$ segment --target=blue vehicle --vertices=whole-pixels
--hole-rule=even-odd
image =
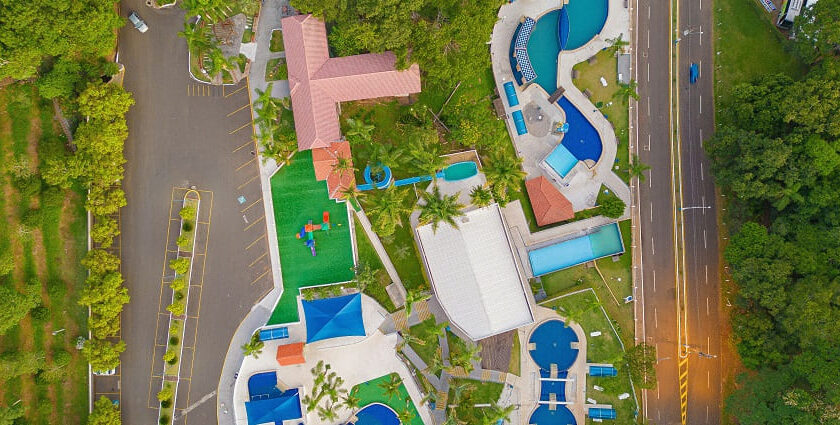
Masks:
[[[691,84],[697,83],[696,82],[699,77],[699,67],[696,63],[692,63],[690,66],[689,73],[689,80]]]

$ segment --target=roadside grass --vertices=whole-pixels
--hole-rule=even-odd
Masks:
[[[266,65],[265,73],[265,77],[266,81],[271,81],[284,80],[288,79],[288,69],[284,58],[273,58],[268,61]]]
[[[364,263],[371,267],[375,271],[377,279],[377,284],[368,286],[365,290],[364,293],[372,297],[389,312],[395,312],[396,308],[387,293],[386,288],[391,282],[390,278],[384,267],[371,242],[361,225],[358,219],[354,216],[357,252],[360,265]]]
[[[464,385],[470,387],[466,390],[464,390],[461,399],[456,407],[454,407],[459,423],[474,424],[478,424],[482,423],[483,415],[481,406],[492,405],[498,401],[505,384],[493,382],[484,382],[471,379],[457,378],[450,379],[450,392],[448,401],[452,400],[454,388]]]
[[[400,412],[407,409],[413,413],[413,418],[409,423],[403,425],[423,425],[423,422],[418,412],[416,407],[410,397],[404,384],[400,385],[399,392],[396,396],[390,397],[386,394],[381,384],[389,381],[392,375],[398,375],[394,373],[377,378],[357,385],[352,388],[350,392],[355,392],[360,401],[356,405],[361,408],[372,403],[380,403],[386,405],[391,408],[396,412]]]
[[[519,376],[521,372],[521,352],[519,336],[518,332],[513,332],[513,338],[510,361],[508,369],[509,373]]]
[[[430,318],[416,325],[409,328],[409,333],[424,342],[424,344],[420,344],[412,342],[408,344],[428,366],[431,362],[439,348],[438,340],[432,333],[433,328],[434,330],[436,324],[434,318]]]
[[[715,82],[716,104],[719,108],[726,104],[735,85],[747,82],[761,75],[783,73],[797,79],[805,74],[807,68],[790,49],[789,42],[774,26],[764,10],[757,2],[749,0],[719,0],[714,3],[715,32]]]
[[[590,363],[605,363],[612,364],[620,370],[617,377],[592,377],[587,375],[587,397],[595,399],[599,404],[610,404],[615,408],[617,416],[615,423],[627,424],[635,422],[636,406],[634,399],[629,375],[623,365],[623,350],[610,325],[610,320],[599,307],[585,311],[579,319],[579,324],[583,329],[586,335],[587,345],[587,356],[586,361]],[[592,305],[596,300],[595,294],[588,290],[557,299],[543,305],[556,310],[562,317],[564,309],[574,309],[582,305]],[[619,400],[618,396],[623,393],[627,393],[631,396],[624,400]],[[592,331],[600,331],[602,335],[595,337],[589,336]],[[600,392],[594,388],[596,384],[605,390]],[[595,423],[587,417],[586,424]],[[601,298],[601,301],[605,306],[608,302]]]
[[[606,50],[601,50],[595,57],[595,62],[591,64],[586,61],[577,64],[572,68],[578,72],[578,77],[572,81],[581,91],[588,90],[592,93],[591,101],[607,118],[612,125],[619,143],[617,149],[616,162],[612,170],[628,185],[630,178],[628,170],[629,166],[629,104],[627,100],[615,97],[618,87],[617,64],[617,56]],[[608,87],[603,87],[599,80],[603,76],[608,83]]]
[[[284,51],[283,37],[282,30],[274,29],[272,33],[269,46],[269,52],[280,52]]]

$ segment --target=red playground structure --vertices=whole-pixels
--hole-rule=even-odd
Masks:
[[[316,256],[315,242],[314,237],[314,232],[320,230],[328,230],[331,228],[329,212],[324,211],[322,217],[322,224],[313,224],[312,220],[309,220],[308,223],[301,227],[300,232],[295,236],[299,239],[305,239],[305,246],[309,247],[311,252],[312,256]]]

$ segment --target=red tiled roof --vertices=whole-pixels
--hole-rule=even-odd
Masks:
[[[536,219],[538,225],[543,226],[559,222],[570,219],[574,217],[574,211],[571,202],[547,179],[543,176],[526,181],[526,187]]]
[[[299,343],[295,343],[283,345],[279,345],[277,348],[276,358],[278,365],[283,366],[299,364],[305,363],[305,359],[303,353],[304,343],[300,342]]]
[[[347,141],[331,143],[328,147],[312,149],[312,158],[315,171],[315,176],[318,181],[326,179],[330,198],[335,199],[340,198],[342,189],[355,185],[355,176],[353,170],[335,171],[334,167],[337,162],[338,158],[345,158],[349,159],[352,168],[352,159],[350,147]]]
[[[403,96],[421,91],[419,67],[415,64],[402,72],[395,69],[395,56],[391,52],[335,58],[330,59],[325,24],[311,15],[297,15],[281,19],[288,71],[292,105],[299,150],[328,147],[330,143],[340,140],[340,129],[337,108],[338,102],[389,96]]]

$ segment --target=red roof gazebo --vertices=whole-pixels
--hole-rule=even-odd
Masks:
[[[526,181],[526,187],[536,220],[539,226],[544,226],[574,218],[574,211],[571,203],[550,181],[543,176]]]

